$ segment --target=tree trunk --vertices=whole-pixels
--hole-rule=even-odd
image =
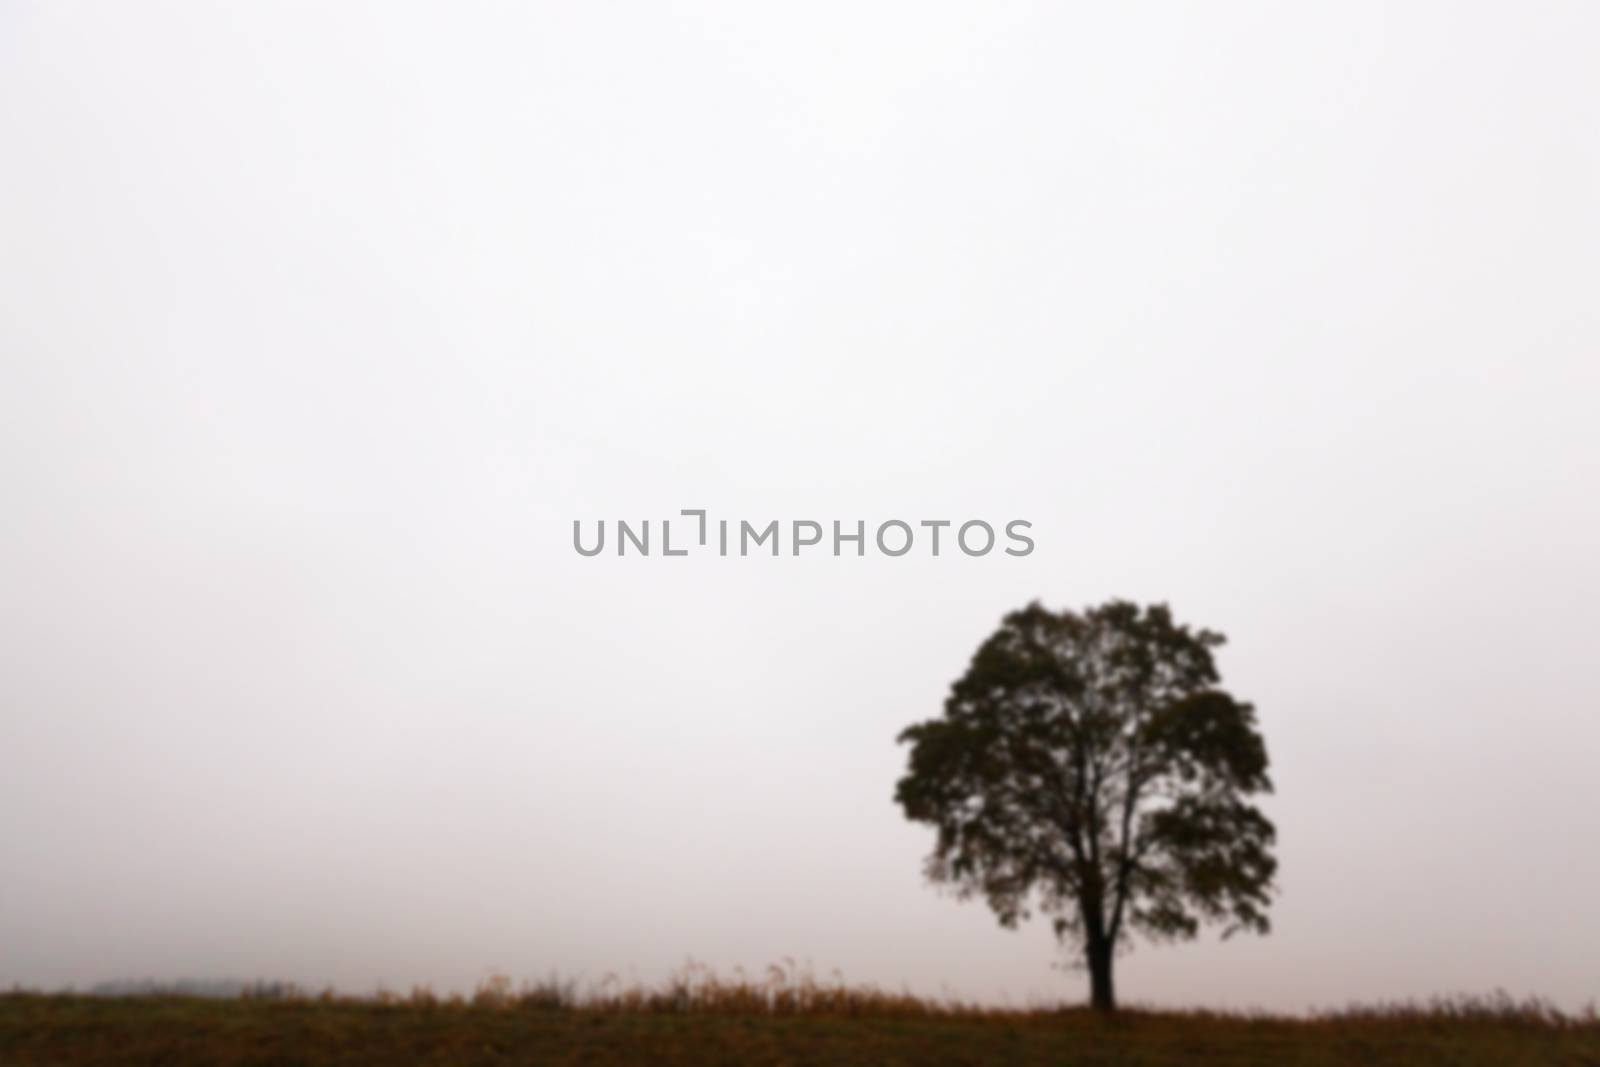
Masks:
[[[1091,1007],[1099,1011],[1110,1012],[1115,1009],[1115,1001],[1112,966],[1114,953],[1112,945],[1105,938],[1091,938],[1086,948],[1088,967],[1090,975],[1091,993],[1090,999]]]

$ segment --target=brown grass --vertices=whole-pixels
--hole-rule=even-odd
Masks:
[[[704,1064],[708,1065],[1175,1064],[1545,1064],[1600,1065],[1600,1021],[1594,1010],[1569,1015],[1542,1001],[1495,996],[1349,1008],[1298,1018],[1249,1013],[1131,1009],[1106,1019],[1080,1008],[1001,1008],[848,984],[836,975],[824,982],[789,961],[754,978],[739,972],[725,980],[704,966],[690,965],[657,987],[625,986],[613,976],[587,987],[556,977],[517,986],[504,977],[490,978],[469,995],[439,995],[424,987],[360,997],[271,985],[230,1001],[165,995],[104,997],[18,993],[0,997],[0,1065],[216,1064],[222,1067],[418,1064]]]

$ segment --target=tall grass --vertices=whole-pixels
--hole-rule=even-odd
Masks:
[[[103,996],[27,993],[0,994],[0,1064],[19,1067],[71,1067],[78,1064],[183,1067],[390,1067],[397,1062],[428,1067],[501,1067],[508,1063],[626,1067],[878,1067],[890,1064],[942,1067],[1005,1064],[1015,1067],[1167,1067],[1196,1062],[1243,1067],[1294,1063],[1298,1067],[1545,1064],[1600,1065],[1600,1020],[1593,1009],[1571,1015],[1542,1000],[1517,1000],[1506,994],[1360,1006],[1306,1015],[1129,1008],[1108,1017],[1083,1007],[1005,1008],[850,984],[834,973],[824,980],[788,961],[752,976],[738,970],[729,978],[692,963],[658,984],[625,983],[613,975],[587,984],[557,976],[519,985],[502,976],[489,977],[470,993],[441,995],[426,987],[359,997],[260,983],[232,1000],[154,988]]]
[[[406,996],[382,989],[372,996],[354,996],[325,991],[314,999],[352,1003],[373,1002],[419,1008],[464,1007],[486,1010],[563,1011],[621,1014],[676,1014],[785,1017],[789,1016],[935,1018],[1019,1017],[1050,1009],[1016,1009],[987,1006],[955,997],[933,998],[868,985],[847,983],[837,970],[825,981],[790,958],[753,977],[739,967],[726,979],[706,964],[690,961],[658,985],[626,984],[614,972],[586,986],[574,979],[553,975],[544,979],[516,984],[507,976],[497,974],[481,981],[469,995],[435,993],[429,986],[414,986]]]
[[[556,974],[519,984],[499,973],[482,980],[470,994],[438,994],[427,986],[413,986],[406,995],[383,989],[371,995],[338,994],[330,988],[316,995],[287,983],[254,983],[240,992],[241,999],[401,1006],[413,1009],[656,1015],[992,1020],[1015,1021],[1048,1017],[1095,1016],[1078,1004],[1036,1004],[1025,1007],[993,1006],[953,996],[930,997],[847,982],[837,970],[822,980],[809,968],[787,958],[754,976],[739,967],[726,979],[706,964],[690,961],[658,984],[625,983],[614,972],[588,985]],[[1295,1017],[1261,1011],[1156,1008],[1133,1005],[1117,1013],[1122,1020],[1155,1019],[1292,1025],[1323,1030],[1486,1027],[1600,1033],[1600,1016],[1594,1004],[1572,1013],[1538,997],[1519,999],[1502,990],[1486,995],[1465,994],[1417,1000],[1354,1004]]]

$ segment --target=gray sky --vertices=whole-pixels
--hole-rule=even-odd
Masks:
[[[1593,651],[1599,533],[1600,9],[1588,4],[1064,5],[88,5],[5,1],[0,33],[0,984],[52,985],[136,974],[267,976],[346,986],[468,986],[490,972],[655,978],[688,957],[757,969],[787,954],[860,981],[986,997],[1081,996],[1041,923],[1014,934],[920,881],[930,835],[891,804],[902,726],[928,716],[1002,613],[1031,599],[1076,607],[1114,595],[1157,601],[1232,638],[1220,661],[1230,689],[1257,704],[1274,763],[1282,872],[1271,937],[1134,951],[1118,974],[1129,1000],[1280,1008],[1499,987],[1576,1006],[1600,995],[1600,691]],[[1030,557],[579,559],[571,520],[660,518],[694,506],[731,519],[1029,518],[1038,547]]]

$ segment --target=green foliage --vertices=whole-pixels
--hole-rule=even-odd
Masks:
[[[1036,603],[1007,616],[952,687],[942,716],[907,728],[899,739],[911,745],[908,770],[895,795],[908,818],[933,825],[938,835],[927,869],[931,879],[985,898],[1003,925],[1013,926],[1036,909],[1051,917],[1058,936],[1085,949],[1098,1006],[1111,1007],[1110,958],[1134,931],[1156,940],[1193,937],[1205,922],[1221,923],[1225,933],[1269,930],[1267,911],[1275,867],[1273,826],[1249,799],[1271,790],[1267,754],[1251,708],[1223,691],[1212,653],[1223,636],[1177,624],[1166,607],[1115,601],[1080,612],[1050,612]]]

